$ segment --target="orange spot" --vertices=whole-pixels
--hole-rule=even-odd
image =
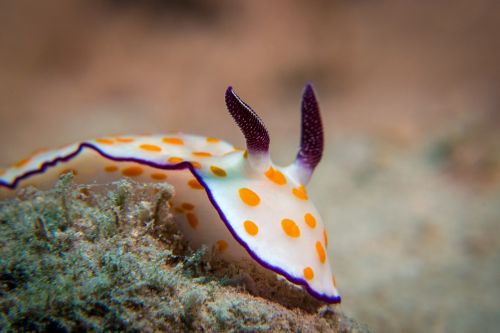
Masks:
[[[0,176],[5,174],[5,169],[0,168]]]
[[[260,197],[253,191],[247,188],[240,188],[239,191],[239,195],[241,200],[246,204],[250,206],[257,206],[260,202]]]
[[[143,173],[143,169],[141,167],[137,166],[130,166],[132,167],[128,167],[122,170],[122,174],[125,176],[134,177],[139,176]]]
[[[162,149],[159,146],[150,144],[141,144],[139,147],[144,150],[154,152],[161,152]]]
[[[125,138],[119,137],[115,139],[117,141],[121,143],[130,143],[134,141],[134,139],[130,138]]]
[[[248,157],[248,152],[246,149],[243,154],[243,156],[246,160]]]
[[[326,229],[323,230],[323,235],[325,246],[326,247],[328,247],[328,237],[326,231]]]
[[[167,177],[167,175],[163,173],[153,173],[149,176],[153,179],[156,180],[165,180]]]
[[[244,223],[244,227],[246,232],[250,235],[253,236],[257,235],[258,231],[258,226],[253,222],[249,220],[246,220]]]
[[[278,185],[282,185],[286,184],[287,181],[285,176],[280,171],[275,169],[271,166],[265,173],[265,176],[271,181]]]
[[[313,279],[314,277],[314,272],[312,268],[310,267],[306,267],[303,271],[305,279],[309,281]]]
[[[95,141],[101,144],[104,144],[111,145],[115,142],[112,141],[114,140],[108,139],[100,138],[102,139],[96,139]]]
[[[184,203],[180,206],[184,209],[187,210],[191,210],[195,208],[196,207],[192,204],[188,203]]]
[[[198,219],[195,214],[191,213],[187,213],[186,215],[188,222],[193,229],[196,229],[198,224]]]
[[[31,160],[30,158],[26,158],[21,160],[16,163],[15,162],[15,167],[18,168],[20,168],[24,166],[30,162]]]
[[[218,251],[222,252],[226,250],[228,247],[228,243],[224,240],[218,240],[216,243],[216,247]]]
[[[195,168],[197,169],[201,169],[202,167],[202,165],[198,162],[194,161],[190,161],[191,165]]]
[[[183,145],[184,143],[185,142],[181,139],[180,138],[164,137],[162,140],[164,143],[176,145]]]
[[[111,166],[107,166],[103,169],[107,172],[114,172],[118,170],[118,167],[113,165],[109,165]]]
[[[174,164],[180,163],[184,161],[182,158],[178,157],[170,157],[169,159],[168,157],[168,162]]]
[[[218,143],[220,140],[216,138],[211,137],[207,137],[206,139],[207,143]]]
[[[200,157],[211,157],[212,155],[212,154],[208,152],[198,151],[196,152],[192,152],[192,155]]]
[[[292,193],[299,199],[304,200],[308,200],[308,196],[305,187],[302,185],[296,188],[293,188]]]
[[[88,189],[86,188],[81,188],[79,191],[80,193],[88,197],[89,195],[90,197],[90,193]]]
[[[296,238],[300,237],[300,229],[294,221],[286,218],[282,220],[282,227],[284,231],[287,235],[291,237]]]
[[[176,213],[184,213],[184,210],[183,209],[179,207],[175,207],[174,210]]]
[[[332,279],[333,287],[336,288],[336,280],[334,276],[332,274]]]
[[[213,174],[219,177],[225,177],[227,174],[225,170],[219,167],[215,166],[210,166],[210,170],[211,170]]]
[[[324,249],[321,243],[322,242],[317,241],[316,244],[316,251],[318,255],[319,259],[322,264],[325,263],[326,258],[326,254]]]
[[[66,174],[67,173],[71,173],[76,176],[78,174],[77,170],[67,168],[67,169],[62,170],[59,174],[60,175]]]
[[[35,150],[34,150],[31,155],[32,156],[34,156],[48,151],[48,149],[46,148],[39,148]]]
[[[312,214],[308,213],[306,213],[304,217],[305,223],[311,228],[315,228],[316,224],[316,220],[314,216]]]
[[[191,179],[193,180],[189,180],[188,183],[189,186],[194,189],[204,189],[204,187],[195,179]]]

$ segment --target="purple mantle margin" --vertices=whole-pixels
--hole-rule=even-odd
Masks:
[[[236,233],[215,200],[207,184],[203,181],[202,177],[198,175],[191,163],[186,161],[176,164],[159,164],[144,160],[135,158],[119,158],[108,155],[92,144],[87,142],[84,142],[79,145],[77,150],[63,157],[58,157],[51,161],[44,162],[38,169],[27,172],[18,177],[10,184],[0,180],[0,187],[15,189],[20,181],[36,174],[41,174],[47,169],[56,165],[61,162],[67,162],[75,157],[86,148],[92,149],[105,158],[118,162],[134,162],[142,165],[146,165],[154,168],[168,170],[176,170],[189,169],[192,174],[205,189],[210,201],[224,223],[233,236],[246,250],[252,258],[264,267],[281,275],[294,284],[301,285],[307,290],[309,294],[322,301],[328,303],[341,303],[341,296],[336,296],[332,297],[321,294],[311,289],[304,279],[294,277],[289,274],[280,268],[272,265],[257,256],[241,238]]]

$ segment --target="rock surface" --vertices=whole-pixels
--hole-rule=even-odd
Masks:
[[[368,332],[368,328],[345,316],[337,307],[320,304],[305,293],[258,267],[224,263],[211,256],[207,248],[191,250],[178,231],[169,209],[168,201],[175,191],[169,184],[144,185],[125,180],[108,185],[75,185],[70,174],[65,174],[53,189],[45,192],[32,188],[21,190],[17,198],[0,202],[0,331],[5,332],[22,331],[51,332],[84,331],[177,332]]]

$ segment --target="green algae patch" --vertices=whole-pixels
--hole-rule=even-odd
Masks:
[[[174,195],[174,188],[168,184],[141,184],[125,180],[106,185],[73,185],[70,173],[62,176],[54,188],[47,191],[40,191],[32,187],[20,191],[15,199],[0,201],[0,332],[28,331],[39,332],[100,331],[159,332],[262,332],[271,331],[366,332],[367,328],[346,317],[335,307],[323,305],[313,300],[304,291],[280,282],[275,276],[257,267],[243,269],[240,265],[221,262],[204,247],[193,251],[185,241],[177,228],[169,207],[169,199]]]

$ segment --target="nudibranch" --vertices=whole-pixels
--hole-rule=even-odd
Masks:
[[[107,183],[123,177],[129,177],[141,182],[170,182],[175,188],[175,195],[171,202],[178,226],[194,248],[205,244],[219,255],[231,260],[250,259],[284,277],[294,284],[303,286],[314,297],[328,303],[340,303],[340,298],[330,266],[327,251],[328,242],[326,229],[315,206],[309,199],[306,187],[314,169],[321,159],[324,141],[322,124],[317,101],[312,87],[309,83],[304,89],[301,107],[301,137],[299,150],[294,163],[284,168],[271,162],[269,150],[270,138],[262,120],[230,87],[226,90],[225,101],[229,112],[240,128],[246,140],[246,150],[238,149],[228,143],[216,138],[178,133],[151,135],[127,135],[104,137],[77,143],[53,150],[40,151],[6,169],[0,169],[0,198],[14,195],[16,189],[30,185],[43,189],[53,185],[61,173],[72,171],[77,183]]]

